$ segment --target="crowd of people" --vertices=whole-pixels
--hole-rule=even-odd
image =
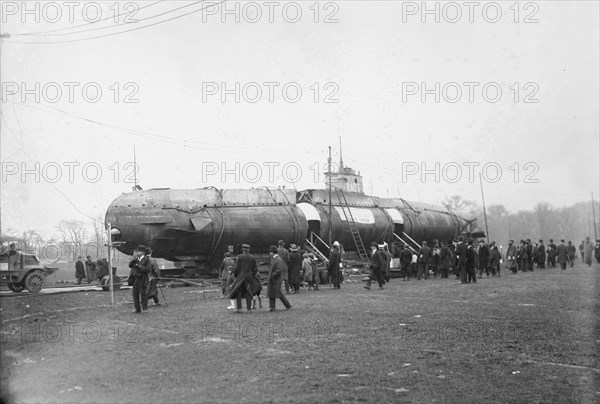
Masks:
[[[87,255],[85,263],[80,255],[75,263],[75,276],[77,284],[81,284],[83,279],[85,278],[88,284],[96,283],[104,277],[109,274],[108,269],[109,265],[106,258],[101,258],[96,260],[92,260],[90,255]]]
[[[556,267],[557,262],[564,271],[568,265],[573,266],[577,256],[577,249],[570,240],[566,245],[563,239],[557,246],[550,238],[547,247],[542,239],[533,244],[530,239],[520,241],[517,246],[511,239],[503,255],[502,248],[493,241],[489,244],[482,240],[459,238],[450,242],[434,240],[430,246],[425,240],[417,250],[407,244],[398,243],[390,249],[387,243],[371,242],[369,254],[369,277],[364,288],[370,291],[372,283],[376,280],[381,290],[390,279],[390,270],[393,258],[397,258],[402,280],[425,280],[431,278],[448,278],[452,272],[463,284],[474,283],[485,274],[500,277],[503,265],[513,273],[532,271],[536,268]],[[293,243],[286,249],[284,241],[280,240],[277,246],[270,246],[270,260],[266,283],[269,311],[275,311],[278,298],[287,310],[293,308],[286,295],[299,293],[301,284],[307,286],[307,290],[318,290],[322,282],[317,259],[314,253],[308,251],[304,252]],[[230,309],[242,313],[242,298],[246,301],[247,312],[256,309],[256,302],[262,308],[261,292],[263,288],[258,268],[257,258],[250,253],[250,244],[242,244],[242,254],[234,257],[234,246],[229,246],[220,267],[222,298],[230,298]],[[144,246],[138,246],[130,263],[129,285],[133,287],[134,313],[147,313],[148,301],[151,297],[156,305],[160,305],[157,285],[160,274],[156,260],[151,257],[152,250]],[[108,263],[105,257],[94,262],[89,255],[84,263],[80,255],[75,265],[77,284],[86,278],[90,284],[108,274]],[[332,245],[325,267],[330,287],[338,290],[344,279],[342,261],[343,247],[336,240]],[[600,264],[600,240],[594,245],[588,237],[579,247],[582,261],[591,266],[593,255]]]

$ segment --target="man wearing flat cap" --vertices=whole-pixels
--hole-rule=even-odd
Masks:
[[[279,298],[284,305],[286,309],[291,309],[291,305],[281,290],[283,265],[284,265],[283,259],[278,255],[278,247],[273,245],[269,249],[271,258],[269,266],[267,296],[269,299],[269,311],[276,311],[275,307],[276,299]]]
[[[517,250],[515,245],[514,244],[514,240],[509,240],[506,255],[506,265],[509,270],[514,274],[518,273],[517,272],[518,265],[517,264]]]
[[[538,268],[543,269],[545,268],[546,256],[546,248],[542,239],[539,240],[538,251]]]
[[[258,270],[256,258],[250,254],[250,245],[246,244],[242,244],[242,253],[238,256],[234,266],[233,274],[234,278],[229,296],[230,299],[236,299],[236,313],[242,313],[242,296],[246,301],[247,312],[251,312],[252,298],[254,295],[261,291],[262,288],[256,276]]]
[[[283,280],[285,287],[286,293],[290,293],[289,273],[290,255],[289,251],[285,247],[284,239],[278,241],[277,254],[283,259],[283,267],[282,271]]]
[[[556,266],[556,257],[557,247],[555,243],[554,245],[553,239],[550,239],[547,250],[547,259],[548,267],[551,268],[555,268]]]
[[[335,288],[340,289],[339,266],[341,262],[341,255],[339,247],[339,243],[335,242],[332,247],[332,249],[330,253],[328,262],[327,267],[327,271],[330,278],[330,283],[331,287]]]
[[[133,285],[132,291],[135,309],[134,313],[147,313],[147,293],[149,281],[148,275],[150,271],[150,262],[148,257],[146,254],[146,247],[140,244],[135,251],[135,257],[130,261],[129,266],[131,268],[130,277],[133,277]]]
[[[431,258],[431,248],[428,247],[426,241],[423,241],[422,246],[419,253],[418,262],[418,270],[417,279],[419,280],[423,279],[428,279],[429,275],[429,265]]]
[[[568,252],[567,247],[564,243],[564,239],[560,239],[560,243],[557,247],[557,255],[556,259],[557,261],[560,265],[562,270],[566,270],[566,266],[568,261]]]
[[[158,278],[160,278],[160,271],[157,264],[156,259],[152,258],[152,249],[146,246],[145,253],[149,260],[149,267],[150,269],[148,275],[149,282],[147,292],[147,300],[153,299],[155,306],[161,306],[158,296]]]
[[[384,256],[383,258],[382,253],[378,248],[379,246],[377,242],[371,242],[371,257],[370,270],[371,272],[366,286],[364,286],[365,289],[370,290],[372,281],[376,279],[379,285],[379,289],[383,289],[383,283],[384,283],[382,271],[384,267]],[[383,249],[383,244],[381,244],[381,245]]]

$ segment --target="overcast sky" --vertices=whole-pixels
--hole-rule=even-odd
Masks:
[[[333,162],[339,162],[339,135],[342,139],[344,163],[361,172],[367,193],[439,204],[444,197],[457,194],[482,203],[478,175],[483,169],[486,204],[503,204],[509,211],[528,210],[543,200],[558,208],[590,199],[590,192],[599,193],[599,10],[597,1],[485,2],[427,2],[428,14],[420,2],[365,1],[307,2],[229,2],[222,4],[186,1],[116,2],[28,2],[29,14],[20,2],[3,1],[2,6],[2,32],[12,35],[2,43],[1,206],[2,229],[36,230],[46,237],[56,234],[56,226],[62,218],[90,222],[89,216],[103,216],[112,199],[131,190],[133,151],[135,145],[140,187],[198,188],[211,185],[220,188],[278,187],[321,188],[329,144],[333,147]],[[102,21],[92,24],[99,10]]]

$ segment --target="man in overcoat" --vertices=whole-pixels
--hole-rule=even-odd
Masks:
[[[236,313],[242,313],[242,296],[246,301],[247,312],[251,312],[252,297],[259,292],[262,288],[258,280],[255,275],[258,271],[257,262],[256,258],[250,254],[250,245],[246,244],[242,244],[242,254],[237,257],[233,272],[235,279],[231,287],[229,298],[236,300]]]
[[[275,246],[270,246],[270,252],[271,260],[270,260],[267,285],[267,296],[269,299],[269,311],[276,311],[275,307],[276,299],[279,298],[284,305],[286,309],[291,309],[292,307],[290,303],[281,291],[282,278],[284,265],[283,259],[277,254],[278,248]]]
[[[557,257],[556,255],[556,260],[560,265],[562,270],[566,270],[566,266],[568,261],[568,251],[566,245],[564,244],[564,240],[561,239],[560,244],[556,247]]]

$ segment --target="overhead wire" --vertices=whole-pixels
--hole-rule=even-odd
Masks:
[[[41,36],[45,36],[50,33],[59,32],[78,28],[91,25],[97,24],[103,21],[116,18],[130,13],[128,10],[127,12],[121,13],[95,21],[88,22],[81,24],[69,27],[60,28],[52,30],[38,32],[26,33],[12,33],[11,36],[35,36],[39,35]],[[160,0],[153,3],[138,8],[136,11],[140,11],[141,10],[155,5],[163,2],[166,0]],[[58,35],[66,35],[70,33],[64,34],[55,34]],[[103,27],[106,28],[111,28],[109,27]]]
[[[68,116],[72,118],[117,130],[125,132],[135,136],[175,145],[187,147],[195,149],[233,153],[267,153],[298,154],[298,150],[275,150],[269,149],[268,152],[261,148],[253,148],[246,146],[237,145],[233,147],[229,145],[223,145],[211,143],[200,142],[195,140],[165,136],[137,130],[126,128],[111,124],[106,123],[85,117],[70,113],[59,108],[41,103],[39,104],[51,110],[41,108],[38,106],[34,106],[24,103],[7,100],[15,105],[19,105],[25,107],[40,110],[46,112],[53,112],[52,110]],[[304,151],[303,154],[321,154],[321,151]]]
[[[95,31],[105,29],[114,28],[125,25],[131,25],[133,22],[124,22],[113,25],[97,27],[70,32],[59,34],[54,34],[42,35],[42,37],[57,36],[71,35],[79,33]],[[193,3],[189,4],[173,9],[154,15],[147,17],[138,19],[134,22],[137,22],[144,21],[160,17],[164,15],[169,14],[176,11],[202,3],[206,2],[208,0],[200,0]],[[32,35],[30,34],[15,34],[18,35]]]
[[[101,223],[104,227],[104,223],[100,222],[95,218],[83,212],[63,191],[58,188],[52,183],[48,181],[48,183],[53,189],[61,194],[66,200],[77,212],[86,217],[94,221],[94,222]],[[23,143],[22,146],[22,151],[25,156],[31,163],[35,165],[34,160],[30,157],[25,148]],[[21,138],[23,138],[23,133],[18,117],[15,110],[15,119],[21,135]],[[19,142],[10,129],[9,131],[18,143]],[[8,123],[4,117],[8,129]]]
[[[223,3],[227,0],[221,0],[221,1],[204,6],[199,9],[195,10],[164,20],[134,28],[122,31],[105,34],[86,38],[80,38],[68,40],[54,41],[17,41],[6,39],[3,41],[7,43],[24,44],[52,44],[69,43],[85,41],[94,39],[98,39],[140,30],[146,28],[150,27],[175,20],[204,10],[209,7],[213,7]],[[206,0],[201,1],[204,3]]]

